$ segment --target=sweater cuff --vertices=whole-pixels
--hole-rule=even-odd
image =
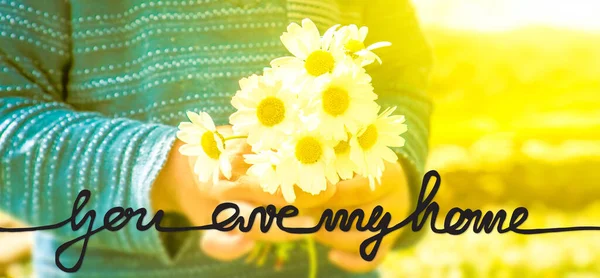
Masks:
[[[415,163],[408,158],[404,153],[398,150],[393,150],[397,153],[402,169],[404,170],[409,188],[409,212],[413,211],[416,205],[418,199],[420,187],[422,181],[423,173],[417,169]],[[427,232],[423,229],[414,233],[410,226],[405,226],[404,229],[394,244],[392,249],[401,249],[409,247],[413,245],[420,240],[421,237]]]
[[[172,148],[175,138],[176,131],[174,127],[158,125],[139,146],[135,161],[133,168],[131,189],[133,194],[130,195],[129,206],[135,209],[140,208],[144,208],[149,212],[144,219],[144,224],[148,223],[153,215],[154,209],[151,203],[151,188],[159,173],[163,167]],[[127,240],[131,245],[132,249],[148,254],[156,256],[165,264],[170,264],[177,260],[189,244],[193,239],[192,234],[188,232],[166,233],[160,233],[153,227],[145,231],[138,231],[133,223],[127,226],[126,236]],[[161,226],[168,227],[189,226],[190,222],[183,216],[179,214],[166,213],[161,221]]]
[[[396,154],[406,176],[409,189],[409,211],[414,210],[418,197],[425,166],[425,161],[428,153],[429,123],[430,108],[429,103],[423,101],[407,93],[399,92],[396,94],[388,94],[380,97],[378,101],[382,107],[387,107],[396,106],[395,115],[404,115],[408,129],[405,133],[401,135],[405,140],[405,146],[392,149]],[[414,232],[408,227],[404,227],[404,229],[394,245],[394,249],[404,248],[413,244],[424,234],[424,231]]]

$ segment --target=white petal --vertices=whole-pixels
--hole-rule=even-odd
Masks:
[[[303,65],[303,62],[299,59],[295,57],[285,56],[287,57],[282,57],[274,59],[270,62],[271,66],[276,67],[284,67],[294,65]]]
[[[257,82],[258,82],[259,76],[255,74],[254,74],[250,76],[249,77],[240,79],[239,81],[239,85],[241,89],[252,89],[249,87],[253,87],[256,86]]]
[[[352,35],[358,35],[359,33],[359,29],[357,25],[355,24],[351,24],[349,25],[348,26],[350,31]]]
[[[337,169],[337,172],[339,176],[342,180],[347,180],[352,178],[354,173],[350,168],[342,167],[341,167]]]
[[[314,195],[318,194],[326,189],[327,184],[326,175],[325,163],[319,162],[314,164],[310,165],[310,170],[306,174],[310,181],[310,191],[306,191]],[[336,179],[332,177],[333,181]]]
[[[381,139],[382,144],[383,144],[390,147],[401,147],[405,145],[405,139],[400,136],[394,135],[396,136],[385,136],[385,137]]]
[[[220,169],[224,176],[228,179],[230,179],[232,175],[232,167],[230,162],[227,156],[223,154],[220,157]]]
[[[176,137],[180,140],[188,144],[198,144],[201,140],[201,133],[194,133],[179,131],[176,133]]]
[[[283,44],[288,50],[293,55],[302,59],[306,57],[304,51],[303,53],[300,49],[301,40],[300,35],[302,31],[300,26],[296,23],[292,23],[287,27],[288,32],[284,32],[280,37],[280,39]]]
[[[382,112],[380,113],[379,118],[384,118],[390,116],[397,108],[396,106],[392,106],[387,108]]]
[[[211,182],[215,185],[218,184],[220,176],[219,174],[219,170],[220,170],[218,165],[216,165],[213,169],[212,173],[212,177],[213,181]]]
[[[238,82],[240,88],[243,89],[247,86],[248,86],[250,82],[249,83],[249,78],[245,77],[243,78],[241,78]]]
[[[251,145],[252,149],[253,152],[257,152],[261,150],[262,148],[261,142],[262,134],[255,131],[249,133],[247,138],[246,139],[247,144]]]
[[[386,147],[381,151],[381,155],[383,159],[389,162],[396,162],[398,159],[397,154],[390,149]]]
[[[207,157],[205,156],[198,156],[194,164],[194,173],[199,174],[203,168],[204,168],[207,161]]]
[[[402,129],[401,133],[405,132],[407,130],[407,126],[404,124],[403,124],[405,121],[405,117],[402,115],[394,115],[392,116],[391,116],[386,120],[391,123],[390,124],[394,126],[398,129]]]
[[[243,97],[246,97],[247,93],[240,90],[236,92],[236,94],[232,97],[231,102],[232,106],[237,109],[241,109],[244,108],[240,99]],[[242,96],[243,95],[245,96]]]
[[[274,175],[268,175],[266,178],[266,180],[261,182],[261,187],[262,185],[263,190],[270,194],[275,194],[277,190],[280,186],[276,181],[273,176]]]
[[[332,126],[330,126],[330,133],[335,141],[347,140],[347,132],[345,128],[344,127],[344,123],[343,125],[341,121],[339,124],[336,124]]]
[[[372,50],[384,47],[388,47],[392,45],[390,42],[384,41],[380,41],[382,42],[377,42],[370,45],[366,48],[367,50],[372,51]]]
[[[293,183],[292,185],[282,186],[281,185],[282,193],[284,198],[288,203],[292,203],[294,202],[296,198],[295,193],[293,187]]]
[[[382,64],[382,61],[379,56],[369,50],[365,49],[354,53],[357,55],[362,58],[361,66],[365,66],[372,63],[372,62],[376,60],[380,64]]]
[[[214,132],[216,129],[215,125],[211,117],[208,113],[204,112],[201,112],[200,115],[201,119],[202,117],[203,126],[207,129]]]
[[[236,124],[245,125],[256,123],[257,119],[256,114],[256,109],[242,109],[244,110],[239,110],[230,115],[229,120],[232,125]]]
[[[216,131],[214,134],[213,132],[213,139],[215,140],[217,147],[220,152],[225,152],[225,145],[223,141]]]
[[[311,52],[320,48],[321,46],[321,37],[318,29],[314,23],[310,20],[310,19],[306,18],[302,20],[302,26],[306,33],[308,41],[305,42],[309,48],[307,50]]]
[[[316,192],[312,195],[316,195],[326,190],[327,186],[327,179],[325,173],[320,174],[322,175],[317,175],[313,177],[313,182],[314,192]],[[338,176],[338,180],[339,182],[339,178]]]
[[[203,148],[199,145],[183,144],[179,149],[179,151],[182,155],[187,156],[198,156],[202,154],[204,154],[204,152]]]
[[[254,111],[258,104],[262,99],[261,95],[263,94],[262,90],[258,89],[254,89],[245,97],[240,97],[236,99],[236,101],[238,105],[238,111],[247,111],[249,110]]]
[[[212,176],[213,168],[209,167],[208,163],[201,163],[204,162],[208,162],[206,161],[201,161],[200,159],[196,161],[195,168],[195,172],[198,176],[199,180],[204,183],[209,182]]]
[[[327,167],[326,172],[326,174],[325,172],[328,181],[333,184],[337,184],[339,182],[340,178],[337,173],[335,169],[335,166],[334,168],[332,164],[331,166]]]
[[[298,177],[298,182],[297,184],[300,189],[305,192],[311,193],[313,192],[312,187],[312,183],[311,178],[314,172],[310,171],[309,173],[309,169],[312,171],[311,167],[303,167],[297,170],[301,173]]]
[[[363,41],[365,40],[368,33],[368,27],[365,26],[361,27],[358,31],[359,35],[359,39],[361,42],[365,42]]]
[[[291,54],[301,59],[305,59],[306,55],[300,50],[298,45],[295,39],[290,37],[285,34],[280,37],[282,42],[286,47]],[[274,66],[273,63],[272,66]]]
[[[186,114],[187,116],[193,124],[200,125],[198,126],[204,127],[201,117],[196,113],[191,111],[186,111]]]
[[[337,30],[340,25],[341,24],[336,24],[328,29],[324,34],[322,39],[323,41],[323,46],[328,50],[331,46],[332,41],[336,30]]]
[[[341,179],[345,180],[353,178],[354,170],[356,168],[355,164],[351,161],[348,154],[342,156],[337,158],[335,162],[336,169]]]
[[[193,124],[194,123],[188,122],[182,122],[178,125],[178,129],[184,131],[190,132],[195,131],[201,132],[202,131],[198,126]]]
[[[368,177],[370,189],[373,191],[375,190],[375,184],[374,177],[372,176],[370,176]]]

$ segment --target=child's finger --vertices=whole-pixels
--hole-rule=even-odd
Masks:
[[[303,238],[307,236],[306,234],[294,234],[286,232],[278,228],[275,222],[270,229],[265,233],[262,232],[258,226],[259,222],[257,221],[255,225],[251,231],[247,233],[249,237],[258,241],[262,241],[273,242],[277,243],[280,242],[286,242],[298,240]],[[282,224],[287,228],[305,228],[314,227],[315,223],[311,218],[307,217],[295,217],[293,218],[285,219]]]
[[[221,200],[242,200],[262,205],[267,205],[271,204],[280,207],[290,204],[284,199],[280,190],[272,194],[264,191],[260,185],[258,178],[250,176],[244,175],[234,181],[222,180],[213,188],[211,193],[214,198]],[[305,192],[295,186],[296,201],[291,204],[299,208],[311,208],[323,206],[333,197],[336,191],[336,186],[329,184],[326,190],[317,195],[313,195]]]
[[[336,186],[336,191],[327,204],[327,208],[341,208],[358,206],[362,204],[370,203],[376,200],[380,199],[384,196],[397,189],[407,187],[406,183],[406,179],[399,163],[386,163],[385,165],[386,169],[383,174],[381,180],[381,184],[376,184],[374,190],[371,189],[367,178],[357,175],[352,179],[339,182]]]
[[[307,235],[301,234],[294,234],[285,232],[278,227],[274,219],[268,231],[264,233],[261,231],[260,226],[263,221],[267,223],[269,222],[268,216],[264,216],[263,214],[256,214],[250,231],[244,232],[240,232],[240,224],[236,224],[236,228],[230,233],[241,234],[245,236],[258,241],[277,242],[284,242],[297,240],[302,238]],[[303,216],[295,216],[297,217],[285,218],[283,221],[283,226],[287,228],[301,228],[314,227],[315,222],[311,217]],[[239,207],[239,214],[237,219],[244,218],[243,226],[248,228],[248,222],[255,206],[243,201],[230,201]],[[225,210],[217,216],[217,221],[223,222],[231,218],[234,212],[233,210]],[[232,222],[228,227],[234,223],[239,223],[237,222]]]
[[[263,205],[267,205],[271,204],[279,207],[287,205],[283,197],[276,194],[271,194],[265,191],[261,188],[257,178],[245,175],[244,175],[235,181],[222,180],[215,186],[211,189],[211,196],[219,200],[242,200],[250,203],[254,203]]]
[[[357,220],[353,220],[352,230],[345,232],[339,229],[329,232],[324,229],[319,230],[315,235],[316,239],[320,242],[335,249],[351,252],[356,252],[359,248],[362,242],[376,234],[378,232],[360,232],[355,229]],[[391,217],[388,227],[396,224],[408,214],[408,197],[404,192],[397,190],[377,201],[357,207],[351,208],[347,208],[351,211],[358,209],[364,211],[366,216],[362,223],[364,225],[368,220],[375,206],[382,206],[385,213],[390,213]],[[381,246],[389,246],[393,244],[403,230],[399,229],[385,236]],[[376,224],[374,225],[379,225],[380,217]]]
[[[255,244],[255,241],[241,234],[222,232],[214,230],[209,230],[204,233],[200,243],[201,250],[211,257],[221,261],[231,261],[237,259],[251,251]]]
[[[296,196],[296,201],[291,205],[293,205],[299,208],[312,208],[321,207],[325,206],[328,207],[328,203],[335,194],[337,190],[337,186],[328,183],[326,190],[321,192],[317,195],[313,195],[309,193],[303,191],[297,186],[294,187]]]
[[[366,240],[377,234],[376,232],[361,232],[354,230],[346,232],[341,231],[325,232],[319,232],[315,234],[316,240],[324,245],[340,251],[351,252],[358,252],[362,243]],[[393,245],[402,231],[394,231],[384,237],[382,242],[379,247],[381,249],[385,249]]]

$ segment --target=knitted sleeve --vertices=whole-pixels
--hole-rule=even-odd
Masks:
[[[431,104],[426,92],[426,87],[432,64],[431,50],[421,31],[413,8],[409,0],[388,1],[384,0],[375,0],[366,5],[364,16],[364,23],[369,29],[366,45],[379,41],[391,41],[392,46],[375,50],[383,61],[382,65],[372,65],[367,69],[373,78],[373,84],[375,91],[379,96],[379,102],[382,107],[398,106],[395,115],[405,115],[408,131],[402,135],[406,141],[405,146],[394,149],[407,175],[411,194],[411,201],[416,202],[428,151],[429,123],[431,108]],[[414,233],[407,228],[396,246],[402,246],[414,242],[418,233]]]
[[[68,2],[62,0],[48,1],[22,0],[18,1],[0,1],[0,209],[9,213],[31,226],[47,225],[60,222],[70,217],[74,200],[82,189],[89,189],[93,196],[82,212],[92,209],[98,211],[94,227],[102,225],[104,213],[115,206],[149,209],[144,224],[151,219],[150,189],[168,154],[174,141],[174,127],[156,124],[151,124],[120,118],[106,118],[102,114],[76,111],[64,101],[70,61],[70,35]],[[135,219],[120,232],[102,231],[95,235],[89,244],[96,247],[134,253],[152,254],[169,260],[168,250],[154,228],[144,232],[136,231]],[[85,232],[87,225],[78,232],[72,232],[69,226],[52,232],[59,240],[70,241]]]

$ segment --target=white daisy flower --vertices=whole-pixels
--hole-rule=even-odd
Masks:
[[[244,82],[240,82],[241,88],[232,99],[231,103],[238,110],[230,116],[230,122],[233,126],[233,130],[235,134],[244,135],[248,136],[247,141],[255,152],[261,150],[275,148],[284,141],[287,135],[293,133],[296,125],[301,125],[297,104],[297,95],[281,85],[284,84],[268,71],[266,71],[264,76],[254,77]]]
[[[249,92],[258,87],[259,82],[261,78],[261,76],[254,74],[248,77],[241,78],[238,83],[239,83],[240,88],[241,89],[236,92],[237,95],[247,95]],[[232,99],[233,103],[234,99]]]
[[[343,64],[336,68],[330,76],[321,80],[317,86],[317,90],[300,95],[299,97],[309,97],[310,103],[304,110],[310,115],[315,115],[319,120],[319,132],[327,139],[331,139],[336,141],[343,140],[347,140],[347,132],[356,133],[358,128],[373,121],[377,115],[378,106],[375,102],[377,96],[374,92],[371,83],[371,77],[366,73],[364,69],[346,60]]]
[[[333,71],[337,62],[345,56],[343,49],[336,50],[329,47],[333,41],[333,34],[339,25],[333,26],[321,37],[319,31],[314,23],[309,19],[304,19],[301,26],[296,23],[291,23],[287,28],[287,32],[284,32],[280,38],[284,45],[294,56],[283,57],[275,59],[270,64],[281,71],[285,77],[292,79],[295,85],[302,85],[297,87],[310,86],[315,79],[328,74]]]
[[[220,171],[227,179],[231,178],[231,164],[225,152],[224,140],[221,134],[217,132],[213,121],[209,114],[203,111],[199,114],[188,111],[187,115],[191,122],[181,122],[178,127],[177,138],[186,143],[178,149],[182,155],[193,157],[197,157],[194,167],[194,172],[198,177],[201,182],[208,182],[212,179],[213,184],[218,183]]]
[[[334,167],[337,173],[342,180],[347,180],[353,178],[354,174],[356,170],[356,164],[351,160],[350,155],[350,146],[349,142],[350,136],[348,140],[342,140],[338,142],[334,149],[335,154]]]
[[[331,142],[324,140],[319,134],[315,133],[304,132],[293,137],[291,141],[280,150],[282,156],[279,164],[276,168],[277,174],[281,177],[286,177],[281,180],[281,187],[283,195],[286,201],[292,203],[296,197],[293,189],[296,184],[302,191],[316,195],[322,191],[326,190],[328,181],[334,184],[338,182],[339,178],[332,164],[334,156],[334,151]]]
[[[266,151],[262,151],[258,153],[244,155],[245,162],[251,165],[247,171],[247,174],[251,176],[257,177],[263,190],[273,195],[281,186],[281,180],[282,180],[276,171],[276,165],[278,165],[281,159],[280,154],[271,150]],[[283,192],[291,189],[282,189]],[[293,188],[291,188],[292,192]]]
[[[335,32],[333,46],[335,48],[343,48],[346,54],[353,58],[360,66],[365,66],[370,64],[377,60],[381,65],[382,61],[372,50],[392,45],[388,42],[377,42],[365,47],[364,42],[368,32],[368,28],[365,26],[358,28],[356,25],[352,24],[347,26],[342,26],[339,30]]]
[[[350,157],[357,167],[357,173],[369,179],[371,189],[375,188],[375,180],[380,184],[380,179],[384,169],[384,161],[393,162],[397,161],[397,155],[388,147],[400,147],[404,146],[405,140],[399,135],[407,131],[407,126],[404,124],[405,120],[404,116],[395,115],[390,117],[397,107],[393,107],[385,110],[380,114],[374,122],[364,127],[354,136],[350,140]]]

